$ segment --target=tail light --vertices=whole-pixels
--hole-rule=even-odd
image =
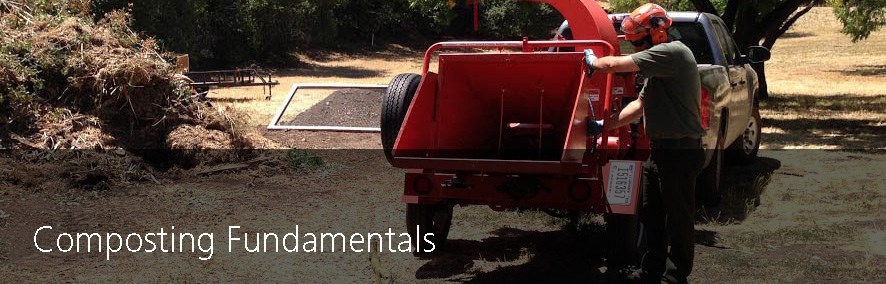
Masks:
[[[412,183],[412,190],[416,193],[420,195],[425,195],[429,193],[433,190],[433,184],[431,180],[427,176],[423,175],[419,175],[415,177]]]
[[[705,130],[709,129],[710,125],[710,102],[709,93],[707,89],[701,88],[700,110],[701,118],[701,125]]]

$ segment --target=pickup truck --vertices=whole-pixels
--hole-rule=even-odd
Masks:
[[[705,169],[699,177],[697,195],[701,204],[714,205],[718,203],[720,195],[720,177],[724,160],[739,164],[750,163],[756,158],[761,140],[761,120],[757,103],[758,78],[750,63],[761,62],[769,59],[770,53],[765,47],[755,46],[748,48],[745,55],[740,52],[731,35],[720,18],[714,14],[695,12],[672,12],[668,15],[674,20],[669,32],[675,40],[679,40],[692,50],[698,65],[701,82],[701,104],[702,124],[708,133],[702,138],[706,154]],[[568,23],[565,20],[557,31],[555,39],[572,39]],[[610,17],[619,32],[621,22],[628,14],[612,14]],[[622,41],[621,48],[622,55],[635,52],[630,43]],[[639,86],[646,80],[637,80]]]

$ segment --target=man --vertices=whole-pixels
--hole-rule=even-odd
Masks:
[[[651,142],[651,155],[645,170],[647,181],[640,217],[648,233],[648,250],[642,260],[641,280],[658,283],[661,279],[673,283],[685,282],[693,267],[694,247],[694,195],[696,179],[702,169],[705,157],[700,138],[704,135],[700,115],[700,81],[695,59],[690,49],[680,42],[672,40],[667,31],[672,22],[664,9],[658,5],[649,3],[636,9],[622,21],[622,30],[637,52],[629,56],[617,56],[596,58],[590,50],[585,51],[590,72],[639,72],[647,78],[639,98],[611,117],[607,128],[618,128],[637,120],[645,114],[645,131]],[[590,134],[597,134],[603,130],[602,121],[593,121],[589,127]],[[675,266],[666,271],[666,262],[669,257]]]

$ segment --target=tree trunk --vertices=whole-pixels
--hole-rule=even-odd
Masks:
[[[758,82],[759,84],[758,91],[755,97],[759,100],[766,99],[769,97],[768,88],[765,71],[765,63],[752,63],[751,66],[755,71],[758,77]]]
[[[814,4],[818,4],[822,0],[788,0],[782,1],[769,12],[761,15],[755,1],[749,1],[729,0],[722,16],[725,24],[732,30],[734,39],[739,48],[744,49],[751,46],[760,45],[761,40],[765,40],[765,45],[770,48],[779,37],[801,16],[807,12]],[[766,80],[764,63],[751,64],[758,76],[759,83],[758,98],[764,99],[769,97],[768,88]],[[711,0],[691,0],[697,10],[707,12],[713,10],[713,6]],[[808,5],[807,9],[797,12],[800,5]]]

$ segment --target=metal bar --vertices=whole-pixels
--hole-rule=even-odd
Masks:
[[[357,127],[335,126],[310,126],[288,125],[276,126],[270,126],[266,129],[271,130],[292,130],[315,131],[321,131],[344,132],[363,132],[376,133],[381,131],[380,128],[370,127]]]
[[[531,49],[553,47],[569,47],[590,46],[602,46],[607,49],[606,55],[610,55],[614,54],[614,49],[609,42],[601,40],[556,40],[552,41],[463,41],[441,42],[433,44],[426,52],[423,61],[422,74],[426,74],[429,70],[430,60],[432,56],[437,50],[444,49],[457,49],[480,48],[515,49]]]
[[[267,127],[268,130],[294,130],[317,131],[355,132],[380,132],[380,128],[370,127],[325,126],[286,125],[278,125],[282,116],[292,101],[297,91],[301,89],[386,89],[389,85],[373,84],[309,84],[294,84],[278,110]]]
[[[238,87],[261,86],[272,86],[279,85],[279,82],[252,83],[246,83],[240,82],[236,83],[230,82],[197,82],[188,84],[191,86],[207,86],[230,87]]]
[[[300,85],[294,84],[291,88],[286,98],[281,105],[281,106],[277,112],[272,119],[268,126],[268,129],[277,125],[287,107],[288,107],[291,101],[299,86]]]
[[[581,163],[570,163],[558,161],[516,160],[469,159],[453,158],[433,158],[411,157],[394,157],[394,166],[400,168],[431,169],[443,171],[478,171],[491,173],[495,172],[500,173],[521,173],[544,174],[579,174],[585,172]]]

